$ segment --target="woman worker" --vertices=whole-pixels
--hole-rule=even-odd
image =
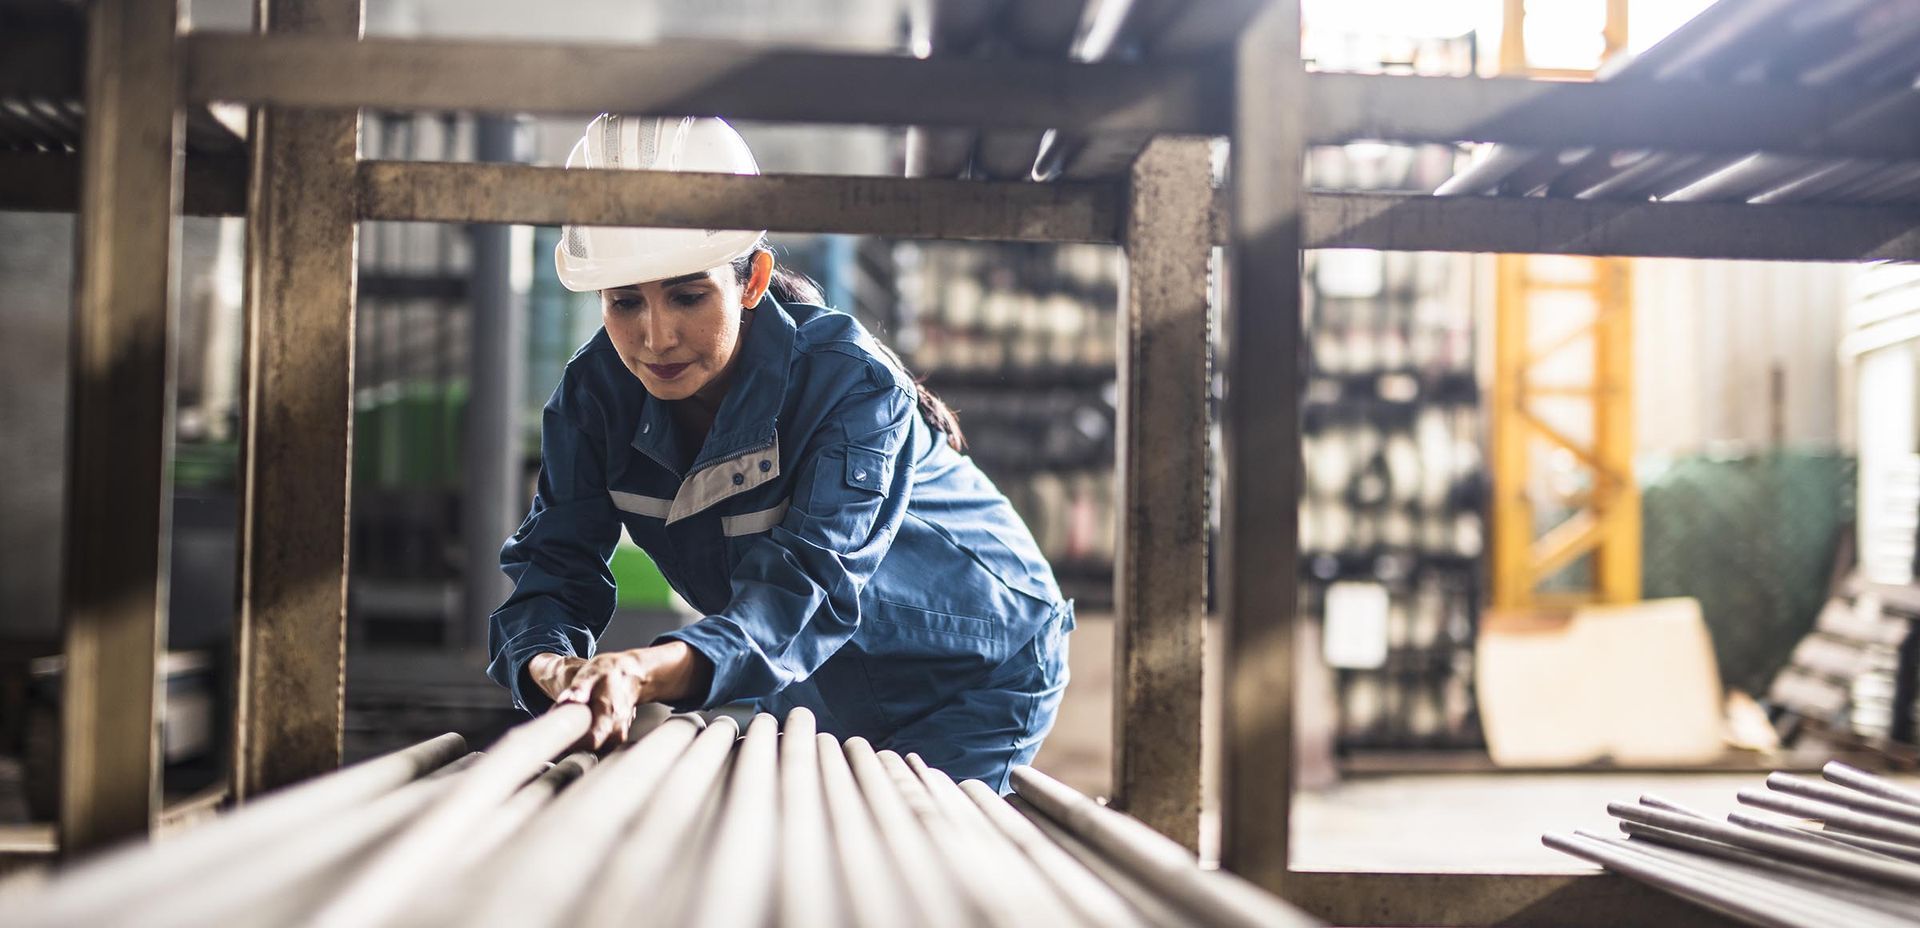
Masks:
[[[542,415],[542,464],[532,511],[501,552],[514,592],[492,616],[489,673],[529,712],[571,700],[591,707],[593,745],[624,737],[637,703],[659,702],[684,711],[748,700],[777,715],[805,705],[824,732],[919,756],[958,779],[977,778],[1005,792],[1011,766],[1030,762],[1052,722],[1067,679],[1066,655],[1073,614],[1025,525],[968,457],[954,416],[851,316],[823,307],[810,281],[777,269],[760,231],[567,227],[555,255],[560,281],[572,291],[600,291],[604,327],[574,355]],[[745,141],[719,119],[655,120],[603,115],[591,122],[566,166],[758,174]],[[703,618],[635,650],[594,653],[614,610],[615,589],[608,563],[623,529]]]

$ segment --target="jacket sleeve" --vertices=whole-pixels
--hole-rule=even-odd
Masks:
[[[895,383],[841,399],[804,450],[797,465],[789,511],[783,521],[745,550],[731,576],[731,600],[725,609],[661,638],[682,641],[698,650],[713,663],[712,686],[674,706],[679,709],[708,708],[737,700],[763,698],[809,676],[855,634],[861,621],[859,596],[886,554],[907,511],[913,476],[912,440],[918,420],[913,399]]]
[[[516,707],[539,712],[551,703],[547,696],[524,677],[524,666],[540,651],[589,658],[610,620],[616,603],[614,582],[609,563],[622,532],[606,488],[604,457],[594,440],[556,408],[557,400],[549,403],[542,420],[542,460],[535,497],[526,520],[501,549],[501,567],[513,584],[511,595],[490,617],[488,676],[510,690]]]

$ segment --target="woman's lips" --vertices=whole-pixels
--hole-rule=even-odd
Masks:
[[[689,367],[691,363],[680,363],[678,364],[667,364],[663,365],[649,364],[644,365],[651,374],[660,380],[671,380],[676,378]]]

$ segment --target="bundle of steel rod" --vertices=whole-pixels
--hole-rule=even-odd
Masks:
[[[1920,794],[1836,761],[1823,768],[1825,782],[1778,773],[1768,776],[1765,789],[1741,790],[1738,802],[1780,817],[1733,812],[1724,823],[1655,796],[1642,796],[1638,803],[1612,803],[1608,808],[1628,837],[1614,840],[1585,832],[1543,836],[1544,843],[1747,924],[1782,928],[1910,926],[1920,922]]]
[[[447,735],[252,802],[182,836],[108,852],[43,880],[0,885],[0,910],[10,926],[122,925],[495,926],[582,925],[987,926],[1305,926],[1320,922],[1234,876],[1205,870],[1175,842],[1028,767],[1015,770],[1013,802],[978,781],[959,783],[919,759],[817,732],[810,712],[794,709],[782,728],[770,714],[754,717],[743,733],[730,717],[671,716],[604,757],[571,752],[588,729],[588,710],[567,704],[512,730],[485,752],[469,754],[460,736]]]

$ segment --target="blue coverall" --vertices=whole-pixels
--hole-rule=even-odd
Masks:
[[[502,550],[502,564],[515,589],[491,619],[489,676],[511,690],[516,706],[538,712],[549,702],[522,669],[540,651],[588,658],[614,612],[615,587],[608,563],[624,527],[682,597],[706,617],[660,638],[684,641],[713,664],[711,687],[674,708],[712,708],[744,699],[781,716],[796,705],[814,711],[821,731],[920,756],[957,779],[978,778],[1004,793],[1011,766],[1030,762],[1053,721],[1067,678],[1067,636],[1074,618],[1030,532],[991,481],[922,419],[914,384],[852,316],[820,306],[779,303],[769,294],[752,310],[729,391],[703,444],[697,444],[623,364],[603,329],[577,352],[543,412],[541,472],[530,515]]]

